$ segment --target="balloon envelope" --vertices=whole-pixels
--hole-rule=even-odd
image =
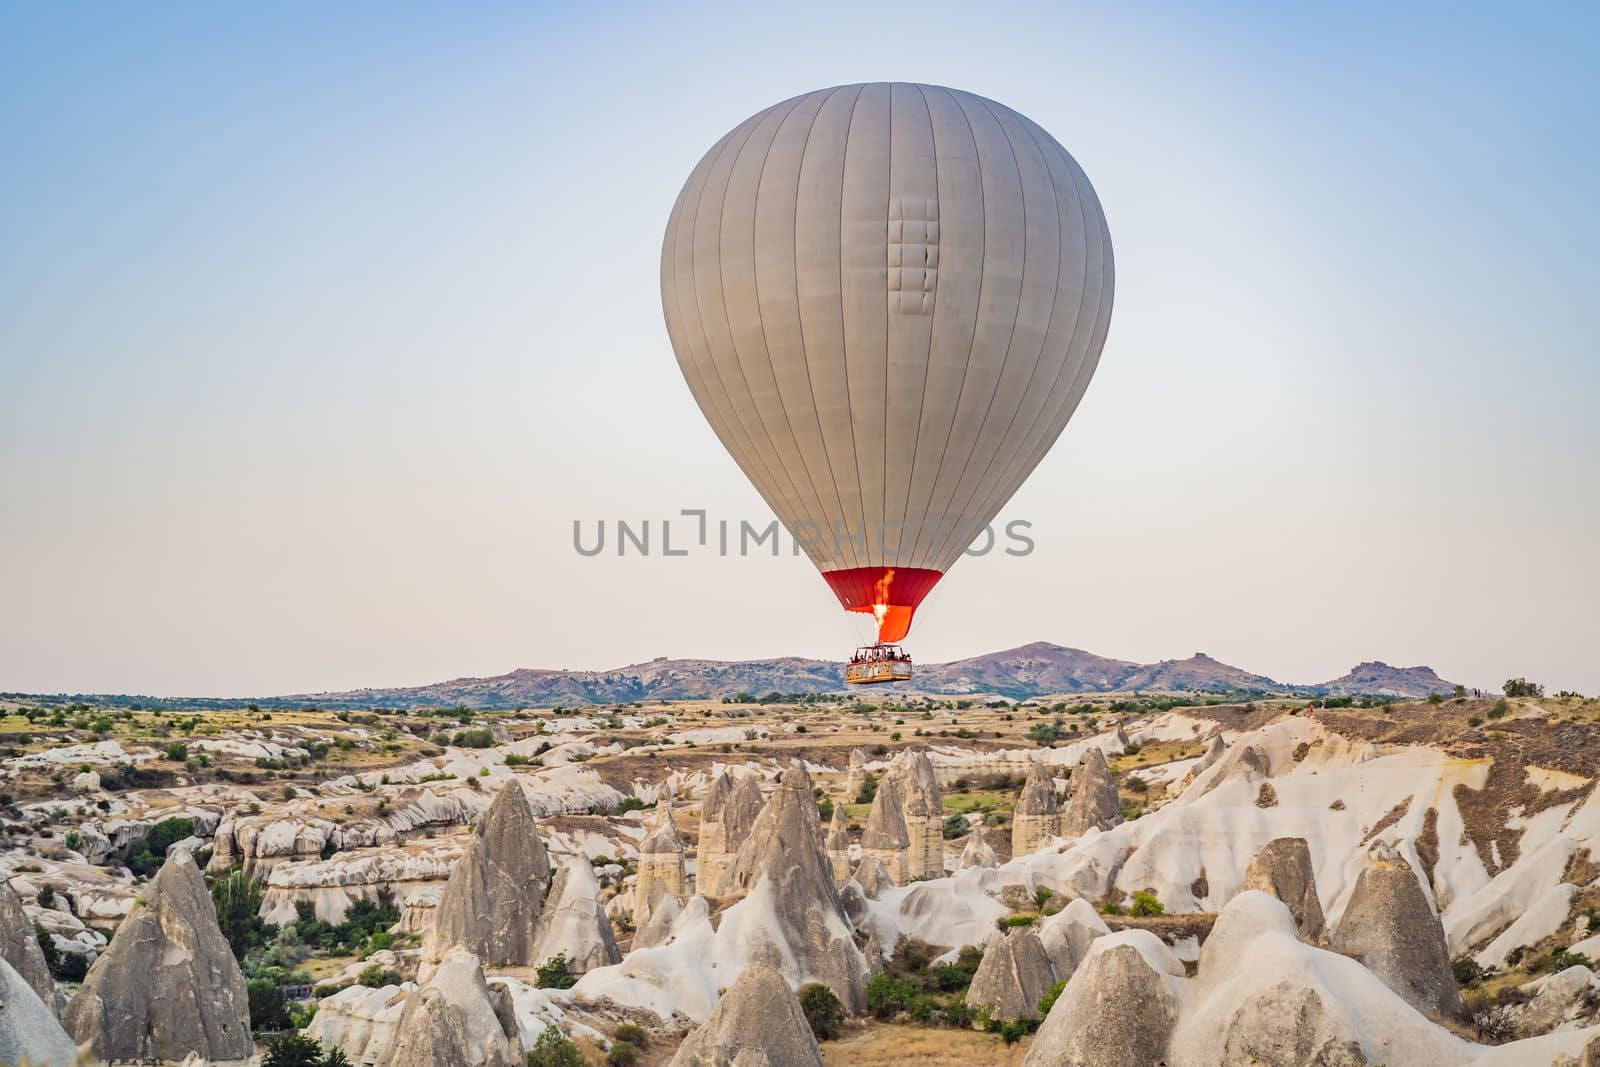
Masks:
[[[1111,244],[1098,198],[1077,163],[1046,131],[1009,108],[970,93],[929,85],[873,82],[809,92],[757,113],[722,138],[697,164],[672,209],[662,249],[662,300],[670,338],[691,392],[719,438],[848,610],[874,613],[883,642],[904,638],[917,605],[1018,488],[1068,423],[1095,369],[1107,332],[1114,288]]]

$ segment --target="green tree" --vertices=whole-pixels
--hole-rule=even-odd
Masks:
[[[838,998],[828,986],[820,983],[813,983],[803,986],[798,993],[799,1004],[815,1037],[820,1041],[837,1039],[840,1035],[845,1017],[844,1009]]]
[[[576,1044],[564,1036],[556,1026],[550,1024],[542,1032],[532,1048],[526,1055],[526,1067],[584,1067],[583,1056]]]
[[[237,867],[229,871],[211,885],[211,896],[220,929],[238,959],[242,962],[248,952],[263,945],[276,936],[276,927],[264,922],[259,915],[262,899],[261,889]]]
[[[566,989],[576,984],[579,976],[571,970],[569,962],[564,952],[559,953],[540,964],[536,971],[536,987],[543,988]]]

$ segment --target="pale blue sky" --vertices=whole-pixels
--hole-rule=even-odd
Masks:
[[[935,660],[1044,638],[1134,660],[1207,653],[1289,681],[1323,680],[1366,658],[1422,663],[1474,685],[1525,673],[1558,687],[1600,691],[1600,520],[1597,81],[1600,21],[1591,6],[1222,5],[921,5],[877,14],[860,3],[754,12],[698,5],[577,9],[282,5],[118,7],[4,3],[0,16],[0,689],[245,694],[412,683],[523,666],[606,667],[655,656],[841,655],[862,633],[803,559],[579,559],[570,548],[572,519],[657,518],[694,505],[757,519],[766,511],[704,425],[677,371],[658,308],[658,242],[673,198],[701,152],[746,115],[794,93],[845,81],[899,79],[946,83],[1001,100],[1040,122],[1076,155],[1103,199],[1118,259],[1116,308],[1101,368],[1071,427],[1003,515],[1034,522],[1035,555],[964,560],[923,607],[909,646]]]

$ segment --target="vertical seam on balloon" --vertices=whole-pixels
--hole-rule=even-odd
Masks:
[[[842,86],[833,89],[813,117],[802,146],[796,178],[796,193],[792,244],[791,248],[794,259],[796,310],[803,358],[806,350],[804,320],[800,307],[798,259],[798,206],[800,195],[800,177],[804,171],[804,162],[809,150],[809,143],[819,117],[833,97],[846,88]],[[814,383],[810,373],[809,358],[805,358],[807,382],[812,398],[812,410],[817,422],[818,436],[834,487],[835,496],[840,515],[845,513],[843,494],[839,489],[825,432],[820,423],[820,411],[817,404]],[[839,555],[829,552],[828,557],[839,570],[838,565],[846,561]],[[856,562],[852,545],[849,561],[853,566]]]
[[[852,399],[850,395],[848,333],[845,321],[844,216],[844,190],[848,166],[848,152],[855,111],[866,86],[862,85],[852,100],[850,113],[845,126],[844,145],[841,155],[839,204],[840,208],[839,288],[840,300],[840,341],[845,380],[845,388],[852,454],[857,475],[856,489],[858,510],[865,526],[865,505],[860,467],[860,452],[856,439]],[[851,543],[851,558],[856,559],[853,539]],[[837,535],[830,530],[830,535],[837,541]],[[870,566],[870,557],[866,562]]]
[[[934,482],[930,487],[928,499],[925,503],[922,518],[919,522],[917,537],[913,544],[912,558],[917,558],[917,550],[920,546],[922,530],[933,504],[933,493],[938,487],[939,473],[942,469],[961,406],[961,398],[965,390],[965,383],[981,315],[983,286],[987,262],[987,227],[986,196],[981,153],[970,121],[957,98],[957,91],[937,86],[947,95],[968,129],[974,152],[973,156],[979,184],[979,214],[981,226],[980,244],[981,250],[978,277],[978,296],[973,317],[973,329],[969,341],[967,357],[962,366],[962,378],[957,390],[951,423],[942,446],[940,460],[935,466]]]
[[[1049,325],[1054,315],[1055,306],[1060,287],[1061,236],[1060,215],[1057,196],[1057,188],[1046,157],[1024,126],[1023,131],[1039,153],[1040,162],[1051,189],[1050,205],[1051,215],[1055,222],[1058,234],[1058,254],[1056,258],[1056,277],[1051,289],[1050,305],[1034,367],[1022,391],[1017,409],[1013,412],[1001,437],[1003,442],[1010,434],[1021,411],[1023,400],[1029,393],[1036,377],[1043,357],[1045,345],[1049,338]],[[988,478],[1001,454],[1001,449],[997,447],[968,497],[967,506],[976,500],[983,505],[976,513],[983,514],[996,504],[994,490],[978,495],[984,479]],[[1010,144],[1012,135],[1002,122],[1001,127]],[[1024,193],[1024,214],[1026,231],[1026,194]],[[1010,464],[1009,459],[1002,469],[1002,474]],[[1018,160],[1019,178],[1020,182],[1020,160]],[[1000,500],[999,506],[1004,506],[1004,500]],[[1013,155],[1017,159],[1014,144]]]
[[[883,553],[884,529],[888,519],[888,472],[887,457],[889,434],[889,420],[888,416],[890,381],[890,321],[888,289],[888,249],[889,221],[888,198],[893,196],[894,154],[893,125],[895,83],[890,82],[888,90],[887,195],[883,201],[885,219],[883,235],[884,276],[885,286],[883,305],[884,337],[883,356],[883,446],[881,472],[882,489],[880,501],[879,526],[868,546],[869,563],[876,553]],[[883,554],[879,556],[882,566],[888,562]]]
[[[1075,191],[1085,239],[1083,278],[1078,310],[1068,348],[1069,357],[1084,326],[1087,306],[1090,253],[1089,241],[1091,221],[1095,230],[1102,235],[1102,257],[1109,246],[1109,235],[1101,212],[1095,211],[1092,221],[1086,203],[1092,197],[1098,207],[1098,202],[1076,162],[1053,138],[1049,138],[1064,160]],[[1084,356],[1074,371],[1066,393],[1058,398],[1043,424],[1046,428],[1059,419],[1065,410],[1069,420],[1072,407],[1070,399],[1078,380],[1089,363],[1088,355],[1100,317],[1099,310],[1105,290],[1103,283],[1096,299],[1094,315],[1088,319],[1088,334],[1084,340]],[[1063,421],[1053,436],[1048,432],[1022,456],[1024,470],[1040,462],[1066,425]],[[1017,470],[1008,468],[1004,475],[1005,484],[1017,479]],[[1053,394],[1060,381],[1060,375],[1052,387]],[[1066,374],[1067,365],[1064,361],[1060,374]]]
[[[923,385],[916,422],[916,427],[905,498],[901,511],[902,517],[908,517],[912,490],[916,482],[915,477],[920,446],[920,429],[925,408],[928,380],[931,376],[931,354],[936,316],[938,311],[937,290],[938,283],[936,274],[934,310],[929,323],[927,348],[924,361]],[[933,144],[933,163],[935,200],[937,204],[939,189],[938,144],[937,133],[924,87],[919,84],[914,84],[919,96],[923,102],[928,121],[930,139]],[[905,548],[905,531],[902,530],[895,556],[895,565],[900,566],[901,555]],[[914,552],[916,539],[914,535],[912,546]]]
[[[727,295],[724,265],[720,252],[721,238],[727,213],[728,199],[725,188],[718,217],[718,249],[717,266],[718,284],[722,299],[723,317],[738,374],[755,410],[756,422],[765,438],[776,467],[789,487],[792,500],[798,496],[798,488],[792,475],[786,468],[783,458],[760,410],[743,367],[739,344],[733,333],[727,310]],[[730,182],[732,176],[750,143],[751,138],[761,125],[758,120],[735,156],[729,172]],[[760,174],[758,170],[753,204],[759,194]],[[754,209],[752,215],[752,252],[754,248]],[[768,109],[762,115],[771,115],[781,104]],[[760,452],[760,445],[755,442],[755,435],[751,434],[753,446]],[[755,271],[754,257],[750,265],[753,280]],[[771,143],[769,139],[765,153],[770,153]],[[757,297],[757,312],[759,318],[759,296]],[[763,170],[766,157],[764,152],[763,159]],[[775,139],[777,131],[776,127],[773,134]],[[783,120],[778,121],[780,128]],[[790,102],[791,111],[794,105]]]
[[[706,190],[712,175],[721,161],[739,128],[737,126],[718,151],[716,158],[707,170],[696,198],[695,217],[697,226]],[[699,287],[695,285],[694,290],[694,305],[707,361],[713,371],[717,370],[709,339],[705,337],[705,314],[700,305]],[[753,465],[760,468],[768,485],[775,483],[765,461],[751,440],[747,440],[744,448]],[[722,391],[723,404],[719,407],[719,411],[726,410],[732,413],[731,422],[748,438],[748,432],[733,407],[724,387]],[[694,231],[691,227],[689,235],[691,276],[696,272],[698,260],[695,251]],[[741,125],[753,130],[764,111]],[[703,381],[711,381],[720,386],[720,382],[715,375],[703,376]],[[761,484],[756,484],[758,495],[762,495],[764,502],[766,495]],[[739,142],[741,150],[749,135],[748,130]],[[719,214],[719,241],[720,245],[720,212]],[[708,395],[712,394],[712,390],[708,388]],[[720,280],[720,264],[718,271]]]
[[[779,127],[769,145],[758,176],[752,210],[752,264],[753,286],[756,298],[756,314],[762,337],[762,350],[767,360],[769,371],[777,387],[777,376],[761,306],[759,272],[756,268],[756,232],[760,198],[770,160],[771,149],[783,132],[783,127],[793,115],[801,103],[814,94],[805,94],[794,99],[790,110],[779,123]],[[823,505],[821,495],[794,430],[784,398],[782,389],[778,387],[778,405],[783,417],[785,426],[799,456],[813,495],[819,507]],[[833,89],[814,112],[802,144],[796,174],[796,213],[798,204],[799,166],[803,165],[805,146],[809,139],[810,130],[822,108],[831,97]],[[805,368],[808,389],[812,395],[813,416],[815,420],[815,397],[810,382],[809,365],[805,359],[802,323],[801,364]],[[822,551],[808,543],[806,547],[807,555],[814,564],[820,562],[813,553]],[[801,322],[798,310],[798,283],[796,289],[796,322]],[[818,439],[822,441],[822,431],[818,420]],[[794,274],[798,277],[797,261],[794,267]],[[792,262],[795,258],[793,247],[791,249]],[[835,496],[839,495],[835,484]]]
[[[983,97],[974,97],[1000,129],[1013,161],[1017,174],[1020,209],[1022,213],[1022,254],[1016,305],[1004,355],[991,395],[973,442],[974,452],[980,447],[983,429],[987,426],[990,413],[1009,362],[1017,322],[1020,317],[1020,309],[1025,295],[1027,272],[1027,218],[1020,164],[1017,160],[1015,151],[999,122]],[[952,489],[952,502],[959,489],[970,465],[973,453],[969,452]],[[961,545],[963,551],[967,545]]]

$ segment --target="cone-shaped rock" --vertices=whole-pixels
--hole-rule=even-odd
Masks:
[[[850,752],[846,784],[848,798],[852,800],[860,795],[866,781],[866,757],[861,748],[855,748]]]
[[[1081,898],[1075,898],[1061,911],[1047,917],[1037,925],[1040,940],[1050,959],[1058,981],[1070,978],[1078,966],[1087,956],[1090,948],[1095,940],[1110,933],[1108,926],[1091,905]]]
[[[54,1016],[57,1008],[57,990],[38,940],[37,932],[27,916],[20,901],[4,876],[0,873],[0,955],[37,994]]]
[[[887,776],[879,783],[861,840],[863,856],[878,859],[896,885],[904,884],[910,880],[909,854],[910,840],[903,813],[902,801],[897,780]]]
[[[488,988],[479,961],[462,947],[453,947],[435,969],[426,984],[408,994],[393,1041],[377,1067],[523,1067],[524,1058],[509,996],[502,988]]]
[[[1040,998],[1058,979],[1038,935],[1031,928],[1023,927],[991,939],[967,992],[965,1003],[975,1010],[990,1004],[992,1018],[1007,1020],[1036,1014]]]
[[[1061,835],[1068,837],[1079,837],[1092,829],[1107,830],[1120,821],[1120,805],[1115,784],[1103,752],[1097,748],[1090,748],[1081,757],[1071,777],[1069,802],[1061,820]]]
[[[762,807],[760,789],[752,773],[736,779],[725,771],[715,780],[703,805],[696,859],[697,881],[696,890],[701,895],[713,898],[728,896],[730,889],[728,877],[734,860]]]
[[[993,868],[998,866],[998,857],[987,841],[981,824],[972,831],[961,855],[958,866],[962,869],[977,867]]]
[[[1364,965],[1422,1013],[1441,1019],[1459,1015],[1463,1006],[1454,976],[1443,929],[1410,865],[1394,850],[1381,846],[1373,849],[1338,923],[1328,939],[1329,949],[1358,958]]]
[[[645,921],[654,889],[658,884],[670,894],[681,897],[686,894],[685,845],[675,826],[671,798],[663,798],[657,805],[649,830],[641,843],[635,887],[635,915],[638,922]]]
[[[1325,921],[1317,892],[1308,843],[1304,838],[1279,838],[1271,841],[1254,857],[1244,876],[1240,891],[1261,890],[1284,902],[1294,917],[1301,939],[1313,944],[1320,943],[1325,933]]]
[[[857,866],[852,877],[859,884],[866,898],[876,900],[886,890],[893,887],[894,883],[887,870],[879,859],[873,856],[865,856]]]
[[[667,892],[664,886],[658,884],[652,892],[645,914],[641,917],[636,911],[634,918],[637,925],[629,950],[651,947],[665,943],[669,935],[673,923],[683,911],[683,904],[677,896]]]
[[[943,820],[942,801],[935,770],[925,749],[907,749],[898,754],[884,777],[885,782],[893,780],[900,794],[902,816],[908,836],[907,874],[910,879],[942,876],[944,872],[942,824]]]
[[[610,921],[599,899],[600,887],[590,863],[581,857],[562,865],[555,875],[549,895],[540,914],[539,927],[533,955],[536,962],[541,963],[560,954],[565,955],[571,971],[582,972],[620,962],[621,956],[615,941]]]
[[[62,1023],[73,1040],[104,1060],[183,1060],[193,1052],[208,1060],[238,1060],[248,1057],[253,1049],[245,978],[218,926],[215,911],[201,873],[187,849],[172,849],[163,867],[146,886],[65,1011]]]
[[[1030,763],[1024,786],[1015,809],[1012,832],[1012,856],[1021,856],[1033,852],[1046,837],[1057,834],[1060,830],[1060,816],[1053,778],[1049,766],[1040,759]]]
[[[821,826],[810,778],[802,764],[796,761],[783,774],[779,786],[762,810],[735,861],[729,878],[738,892],[747,894],[765,884],[766,902],[776,927],[771,931],[782,943],[781,950],[795,965],[802,981],[819,981],[831,987],[848,1011],[860,1010],[864,1003],[865,960],[852,939],[852,927],[842,908],[830,865],[822,846]]]
[[[834,804],[830,826],[826,842],[826,848],[837,882],[843,883],[850,876],[850,863],[849,854],[850,842],[844,812],[844,804]]]
[[[1177,1020],[1176,998],[1162,977],[1132,944],[1122,943],[1091,954],[1074,973],[1036,1035],[1023,1067],[1150,1067],[1163,1061],[1169,1036]]]
[[[552,878],[550,864],[531,808],[519,782],[513,779],[500,791],[470,837],[466,851],[448,879],[435,914],[434,924],[423,942],[421,977],[423,981],[451,947],[462,946],[490,967],[527,966],[535,964],[534,947],[541,905]]]
[[[779,972],[759,962],[747,965],[718,1003],[706,1023],[690,1033],[670,1062],[670,1067],[822,1067],[823,1061],[818,1045],[794,995]]]
[[[77,1048],[63,1029],[53,1010],[4,957],[0,957],[0,1064],[28,1064],[32,1067],[70,1067],[77,1063]]]

